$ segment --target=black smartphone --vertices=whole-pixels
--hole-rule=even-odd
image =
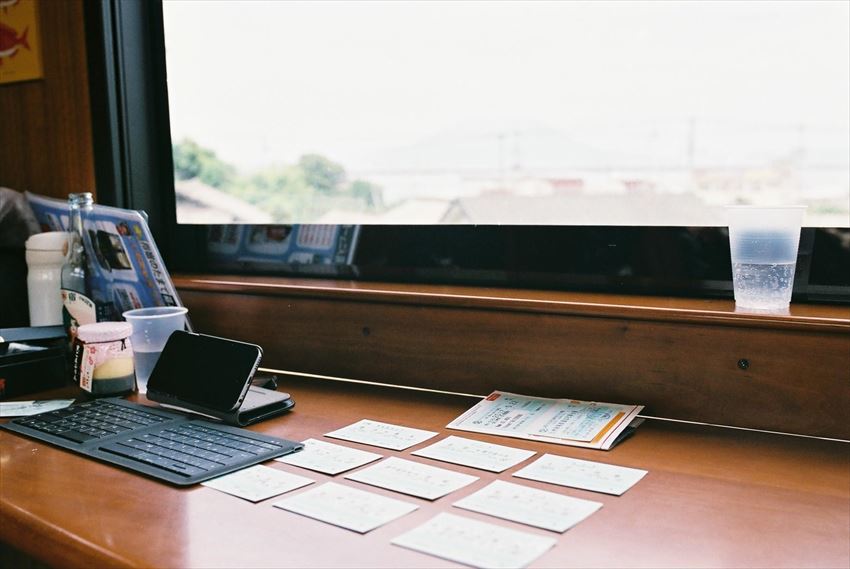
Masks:
[[[224,413],[234,411],[240,407],[251,384],[251,380],[261,360],[263,350],[258,345],[217,337],[175,330],[168,340],[151,374],[148,384],[148,398],[154,400],[167,400],[176,404],[182,402]]]

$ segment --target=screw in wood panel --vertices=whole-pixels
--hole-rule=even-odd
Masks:
[[[749,360],[744,358],[738,360],[737,364],[738,368],[742,370],[746,370],[749,368],[750,364]]]
[[[371,331],[369,327],[363,327],[362,330],[362,334],[364,337],[368,337],[371,333]]]

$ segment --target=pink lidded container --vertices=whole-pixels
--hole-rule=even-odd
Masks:
[[[94,396],[103,396],[127,393],[134,389],[135,381],[132,346],[130,340],[132,325],[126,322],[100,322],[79,326],[74,344],[74,381],[80,388]]]

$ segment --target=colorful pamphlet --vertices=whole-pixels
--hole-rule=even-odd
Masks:
[[[87,260],[87,284],[96,307],[96,317],[98,321],[120,321],[122,312],[133,309],[160,306],[182,306],[179,298],[142,212],[95,204],[90,212],[84,212],[83,217],[84,234],[83,239]],[[67,201],[52,199],[26,192],[26,197],[43,231],[69,231],[69,206]]]
[[[629,426],[644,406],[590,402],[568,399],[555,399],[525,396],[506,392],[495,391],[449,424],[446,428],[549,442],[559,444],[607,450],[630,433]]]

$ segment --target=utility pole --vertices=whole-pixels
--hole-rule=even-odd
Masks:
[[[690,117],[688,124],[687,152],[688,166],[691,172],[693,172],[695,165],[695,144],[696,122],[694,117]]]
[[[506,159],[505,155],[506,151],[505,146],[505,140],[506,136],[504,132],[500,132],[497,134],[498,146],[498,161],[499,181],[500,189],[504,189],[506,180],[505,171],[506,170],[505,165]]]
[[[512,169],[514,172],[518,172],[522,169],[521,163],[522,159],[521,152],[521,133],[515,129],[513,132],[513,162]]]
[[[805,124],[801,123],[797,126],[797,149],[794,153],[794,157],[799,161],[801,166],[806,156],[806,140],[805,142],[806,134],[806,129]]]

